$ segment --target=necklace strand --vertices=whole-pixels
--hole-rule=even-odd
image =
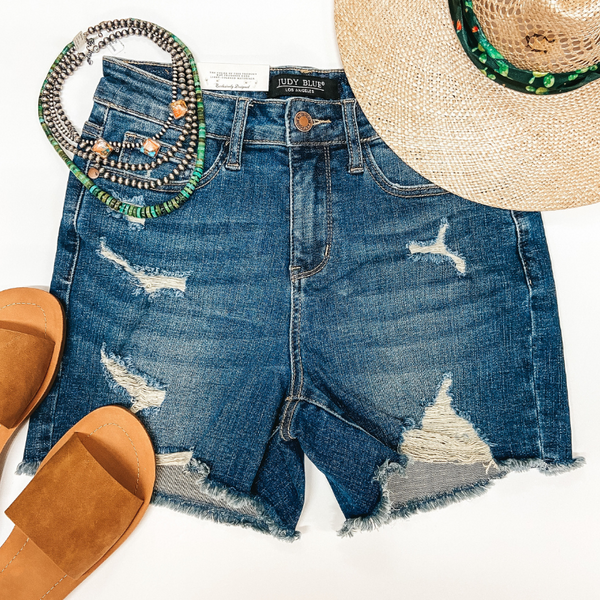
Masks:
[[[204,159],[206,135],[201,87],[193,55],[184,43],[174,35],[155,24],[137,19],[124,19],[102,22],[81,34],[64,48],[51,67],[40,92],[38,110],[40,122],[50,142],[74,175],[90,193],[112,209],[126,215],[139,218],[153,218],[167,214],[180,207],[191,197],[202,175]],[[61,93],[65,80],[86,60],[91,65],[91,56],[115,41],[133,35],[147,37],[172,55],[172,89],[169,117],[157,133],[138,142],[107,141],[100,137],[90,140],[82,137],[67,117],[61,103]],[[193,168],[190,178],[176,196],[164,202],[150,206],[141,206],[118,200],[95,184],[95,180],[100,178],[139,189],[154,190],[174,181],[191,163]],[[178,140],[162,157],[158,155],[163,137],[180,119],[183,124]],[[121,150],[137,150],[151,158],[147,163],[132,163],[111,158]],[[142,179],[133,175],[137,171],[150,171],[163,164],[173,168],[162,178]],[[66,152],[89,162],[90,166],[85,173],[73,161]],[[125,176],[110,171],[115,168],[126,172]],[[176,153],[184,153],[179,163],[175,161]],[[85,53],[77,48],[85,44]]]

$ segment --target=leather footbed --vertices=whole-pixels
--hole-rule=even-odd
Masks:
[[[46,456],[34,478],[6,512],[16,526],[0,550],[0,597],[13,600],[59,600],[64,598],[113,553],[134,530],[149,505],[155,481],[155,454],[147,432],[135,416],[123,407],[107,406],[93,411],[68,431]]]
[[[64,348],[66,329],[64,311],[59,301],[47,292],[33,288],[14,288],[0,292],[0,359],[4,367],[0,372],[0,454],[21,423],[26,420],[48,393],[57,375]]]

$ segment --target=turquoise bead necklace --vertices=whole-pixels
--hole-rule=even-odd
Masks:
[[[185,44],[174,35],[155,24],[137,19],[124,19],[103,22],[80,34],[64,48],[53,64],[42,86],[38,106],[39,120],[49,141],[73,174],[92,195],[112,209],[127,216],[142,218],[152,218],[165,215],[179,208],[190,199],[203,173],[206,134],[202,93],[196,65],[192,54]],[[61,105],[61,93],[65,80],[85,61],[91,64],[92,55],[118,40],[131,35],[147,37],[172,55],[172,96],[167,120],[158,133],[139,142],[107,141],[100,137],[90,140],[82,137],[67,117]],[[179,193],[169,200],[149,206],[136,205],[117,199],[96,184],[96,180],[102,179],[139,189],[158,190],[164,185],[172,182],[188,165],[193,165],[191,176]],[[176,143],[160,158],[159,153],[162,137],[176,121],[183,122],[182,130]],[[136,164],[112,158],[120,149],[137,149],[149,158],[149,162]],[[136,177],[136,171],[149,171],[165,163],[173,168],[165,177],[154,179]],[[86,173],[74,163],[69,153],[90,162]],[[178,162],[173,161],[177,152],[183,152],[183,158]],[[114,168],[122,171],[121,176],[114,173]]]

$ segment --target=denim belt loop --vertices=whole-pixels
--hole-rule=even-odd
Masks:
[[[227,160],[225,167],[229,170],[241,170],[241,159],[244,136],[250,99],[248,98],[237,98],[236,105],[229,144],[229,150]]]
[[[364,172],[364,167],[362,150],[359,131],[356,114],[356,99],[342,100],[342,108],[346,138],[348,148],[349,158],[348,171],[351,173],[360,173]]]

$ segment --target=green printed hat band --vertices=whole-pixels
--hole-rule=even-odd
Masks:
[[[520,69],[511,64],[487,39],[473,10],[473,4],[471,0],[448,0],[455,31],[468,57],[484,75],[505,87],[526,93],[542,95],[568,92],[600,77],[597,64],[570,72],[557,73],[541,72]]]

